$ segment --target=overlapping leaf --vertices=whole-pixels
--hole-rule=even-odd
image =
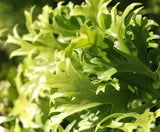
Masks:
[[[20,67],[16,80],[17,90],[19,95],[18,99],[14,101],[14,106],[10,114],[15,117],[17,129],[19,128],[19,122],[21,122],[25,128],[42,128],[45,132],[54,131],[52,132],[87,131],[111,131],[117,128],[127,132],[132,132],[139,127],[145,132],[149,131],[151,122],[159,116],[159,109],[154,113],[148,111],[152,107],[158,105],[159,97],[159,82],[156,90],[155,86],[159,80],[159,69],[151,70],[155,63],[159,66],[159,62],[154,57],[158,58],[159,52],[153,53],[154,52],[151,48],[158,50],[158,45],[155,40],[159,38],[159,35],[155,35],[150,30],[151,25],[158,25],[151,20],[148,20],[137,13],[142,9],[139,3],[134,3],[128,6],[121,15],[117,12],[118,3],[109,10],[107,7],[111,1],[99,0],[87,0],[80,5],[74,6],[71,2],[65,6],[61,1],[53,11],[49,6],[45,6],[41,15],[39,15],[37,20],[33,21],[32,18],[33,7],[30,12],[25,11],[26,19],[26,25],[29,32],[21,37],[17,33],[15,27],[14,36],[10,35],[7,42],[15,44],[21,47],[12,53],[10,57],[25,55],[22,67]],[[44,103],[50,103],[48,110],[49,117],[41,122],[42,114],[46,114],[46,111],[42,110],[40,100],[45,97],[48,100]],[[70,124],[64,129],[61,124],[66,120]],[[24,82],[23,78],[28,78]],[[147,123],[141,119],[146,119]],[[135,6],[138,9],[134,10]],[[23,106],[19,107],[21,103]],[[131,119],[127,119],[129,116]]]

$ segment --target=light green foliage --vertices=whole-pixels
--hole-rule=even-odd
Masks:
[[[86,0],[83,4],[74,6],[70,1],[66,6],[61,1],[54,10],[50,6],[45,6],[42,12],[35,21],[31,20],[34,7],[29,12],[25,10],[26,22],[28,33],[21,36],[17,34],[16,25],[13,31],[14,35],[9,35],[7,43],[17,44],[20,48],[12,52],[10,57],[19,56],[25,56],[23,62],[18,68],[18,73],[15,79],[18,97],[14,102],[13,106],[6,116],[4,122],[12,117],[12,125],[11,129],[15,132],[27,132],[31,131],[35,132],[39,131],[50,132],[91,132],[95,131],[100,132],[112,132],[114,131],[137,132],[141,131],[148,132],[152,129],[158,129],[155,122],[160,115],[159,108],[155,112],[151,111],[152,107],[159,107],[160,88],[159,59],[159,45],[155,42],[160,36],[154,34],[151,30],[151,26],[159,26],[152,20],[150,20],[138,13],[142,8],[140,3],[133,3],[126,8],[123,13],[117,11],[118,3],[112,8],[107,7],[111,1],[103,0]],[[67,121],[67,127],[62,126]]]

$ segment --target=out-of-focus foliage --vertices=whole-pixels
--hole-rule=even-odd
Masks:
[[[19,24],[19,32],[22,33],[26,32],[25,22],[24,11],[30,9],[34,4],[36,7],[36,9],[34,13],[33,18],[42,11],[42,7],[45,5],[48,5],[53,7],[54,9],[57,5],[57,3],[59,0],[27,0],[22,0],[24,1],[18,0],[1,0],[0,3],[0,28],[8,27],[11,31],[15,24]],[[81,0],[77,1],[74,1],[74,3],[79,4],[83,1]],[[69,0],[65,0],[65,3],[68,3]]]
[[[21,60],[21,58],[14,58],[13,60],[9,60],[9,54],[14,50],[18,47],[17,46],[9,45],[6,47],[4,44],[7,38],[8,33],[12,33],[12,30],[15,25],[18,24],[18,31],[20,35],[27,32],[26,23],[25,21],[24,10],[28,10],[33,6],[37,7],[36,8],[33,15],[32,15],[34,20],[38,14],[42,11],[42,7],[45,5],[49,5],[54,8],[57,6],[57,2],[59,2],[59,0],[22,0],[0,0],[0,80],[6,79],[10,79],[9,80],[15,76],[15,74],[14,70],[17,65]],[[79,4],[80,4],[82,0],[78,0],[80,1],[74,1],[74,3]],[[70,0],[66,0],[65,3],[66,3]],[[8,78],[8,76],[12,76],[13,77]]]

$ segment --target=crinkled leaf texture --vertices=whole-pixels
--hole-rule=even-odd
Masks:
[[[61,1],[54,10],[50,6],[45,6],[42,12],[34,22],[32,18],[33,7],[30,12],[25,11],[26,21],[26,25],[29,33],[19,36],[16,30],[17,26],[14,29],[14,35],[9,35],[7,43],[12,43],[21,47],[13,52],[10,57],[19,56],[25,56],[23,63],[19,66],[16,81],[17,90],[19,97],[14,102],[14,106],[9,115],[13,117],[16,122],[14,130],[24,129],[31,130],[39,129],[46,132],[91,132],[95,131],[102,132],[124,131],[126,132],[141,131],[148,132],[152,129],[156,129],[156,118],[160,116],[159,107],[160,86],[159,61],[158,57],[160,52],[156,41],[160,36],[154,34],[151,30],[151,26],[158,26],[154,21],[150,20],[138,13],[142,8],[140,3],[133,3],[126,8],[122,14],[117,9],[118,3],[112,8],[107,7],[111,1],[103,0],[86,0],[83,4],[74,6],[71,2],[64,6]],[[151,111],[153,107],[157,108],[155,112]]]

